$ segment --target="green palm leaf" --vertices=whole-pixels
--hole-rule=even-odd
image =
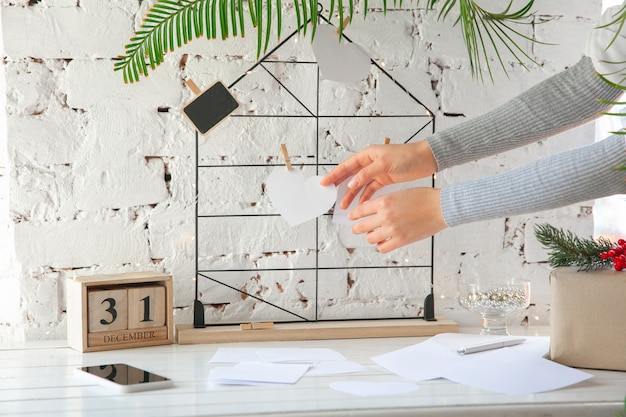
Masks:
[[[626,4],[621,6],[621,8],[613,15],[613,19],[608,23],[604,25],[598,26],[598,28],[605,28],[617,24],[620,26],[615,29],[615,33],[610,42],[607,46],[606,49],[610,48],[613,44],[620,34],[623,27],[626,22]]]
[[[241,0],[181,0],[177,1],[167,0],[158,0],[149,10],[144,18],[140,28],[135,35],[125,47],[125,55],[118,57],[118,61],[114,65],[114,70],[123,72],[124,81],[132,83],[138,81],[142,75],[147,76],[149,71],[148,66],[153,70],[164,61],[164,57],[167,52],[171,52],[194,39],[205,36],[209,39],[216,39],[219,17],[220,36],[225,40],[232,32],[233,36],[244,35],[243,9]]]
[[[122,71],[125,82],[135,82],[162,63],[166,54],[197,38],[217,39],[218,34],[223,39],[233,36],[244,36],[245,20],[244,4],[247,5],[247,14],[257,33],[257,58],[267,50],[275,25],[279,40],[282,27],[282,0],[252,0],[245,3],[241,0],[157,0],[146,13],[140,28],[125,47],[125,55],[119,56],[113,70]],[[459,17],[452,25],[460,24],[461,34],[467,48],[472,75],[482,78],[482,65],[486,66],[491,80],[493,76],[488,57],[488,49],[493,50],[502,69],[506,72],[506,67],[500,56],[500,49],[502,45],[522,66],[524,60],[535,61],[516,43],[516,39],[534,40],[513,29],[510,24],[526,23],[532,16],[531,10],[534,0],[530,0],[518,10],[510,12],[512,2],[502,12],[492,13],[478,6],[474,0],[426,0],[426,9],[432,9],[440,5],[438,19],[445,20],[456,7],[459,11]],[[309,25],[314,38],[318,20],[318,0],[293,0],[298,31],[302,30],[305,36]],[[352,21],[355,0],[348,0],[346,8],[343,0],[331,0],[330,7],[331,20],[337,10],[339,22],[339,37],[343,34],[344,24]],[[364,19],[369,6],[368,0],[364,0]],[[387,0],[382,0],[383,10],[387,12]],[[394,0],[394,6],[398,3],[401,8],[402,0]],[[348,19],[344,17],[345,9],[348,13]],[[421,0],[415,0],[418,6]]]
[[[474,0],[458,0],[461,13],[457,22],[461,22],[463,36],[468,52],[472,75],[482,79],[482,72],[481,63],[486,66],[489,75],[493,82],[493,75],[488,57],[488,49],[492,49],[503,71],[507,74],[507,69],[501,57],[501,48],[504,47],[513,56],[516,61],[526,68],[524,61],[537,62],[526,52],[520,47],[514,38],[530,41],[536,43],[542,43],[514,29],[510,24],[528,24],[532,14],[531,9],[535,0],[530,0],[517,11],[509,12],[512,6],[512,0],[503,12],[497,13],[490,12],[479,6]],[[439,15],[444,18],[449,14],[457,0],[447,0]]]

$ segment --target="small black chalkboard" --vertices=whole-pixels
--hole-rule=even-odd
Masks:
[[[190,102],[183,108],[183,112],[200,134],[205,135],[213,128],[239,107],[239,103],[237,101],[225,86],[219,80],[213,84],[205,91],[200,94]]]

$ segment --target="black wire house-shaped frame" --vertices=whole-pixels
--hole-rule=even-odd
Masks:
[[[425,240],[387,254],[381,254],[361,236],[352,235],[349,224],[333,222],[333,211],[293,228],[273,209],[265,191],[265,180],[276,166],[286,166],[279,149],[283,142],[288,148],[293,168],[301,170],[305,176],[323,175],[343,160],[348,152],[355,152],[371,144],[382,143],[387,135],[393,143],[405,143],[421,139],[434,133],[434,114],[385,70],[383,66],[372,59],[368,76],[361,83],[341,84],[323,78],[309,42],[300,41],[295,30],[227,87],[240,103],[239,109],[212,131],[207,140],[201,141],[196,132],[196,266],[194,327],[253,322],[307,322],[375,319],[422,318],[434,321],[433,292],[433,239]],[[405,186],[435,186],[431,178],[410,183]],[[344,42],[353,42],[343,34]]]

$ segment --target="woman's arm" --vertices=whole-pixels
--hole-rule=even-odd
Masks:
[[[463,183],[444,186],[441,191],[441,210],[446,224],[450,227],[472,222],[534,212],[556,208],[584,201],[616,194],[626,194],[626,183],[624,172],[613,169],[626,158],[626,139],[620,135],[613,135],[605,140],[586,146],[546,157],[522,167],[493,176]]]
[[[609,85],[599,77],[590,58],[584,56],[577,64],[564,71],[549,78],[490,112],[433,135],[427,141],[437,162],[438,171],[457,165],[526,145],[586,123],[600,116],[601,112],[611,107],[598,100],[616,101],[623,92]]]

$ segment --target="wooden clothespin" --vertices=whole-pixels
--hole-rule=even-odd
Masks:
[[[390,143],[391,139],[388,137],[386,137],[384,143],[385,145]]]
[[[283,155],[286,165],[287,172],[288,170],[289,172],[292,168],[289,155],[285,144],[281,144],[281,151]]]
[[[244,323],[240,324],[240,330],[257,330],[268,329],[273,328],[274,324],[273,322],[261,322],[253,323],[255,322],[252,322],[248,323]]]
[[[341,28],[341,29],[338,28],[336,32],[338,34],[346,28],[350,21],[351,20],[349,16],[345,17],[342,23]]]
[[[195,94],[193,95],[199,96],[202,92],[198,86],[197,86],[193,80],[190,79],[185,82],[185,83],[188,88]]]

